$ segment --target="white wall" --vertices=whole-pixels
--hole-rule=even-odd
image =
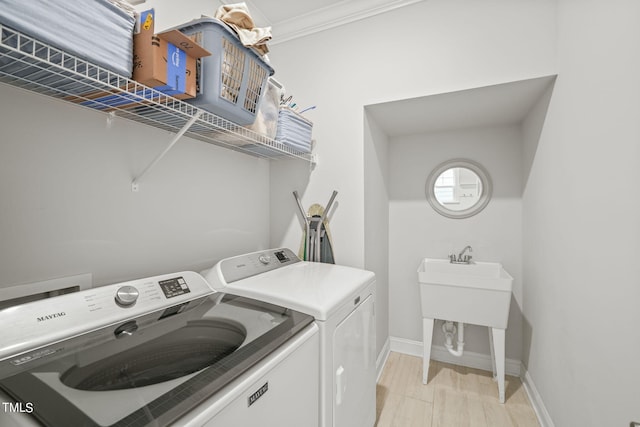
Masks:
[[[375,272],[377,294],[381,296],[376,299],[376,308],[377,348],[378,354],[386,344],[386,339],[389,335],[389,326],[390,322],[388,301],[389,289],[389,146],[389,138],[369,116],[365,113],[365,144],[364,148],[365,162],[364,178],[366,183],[364,196],[365,210],[364,222],[365,230],[365,269]]]
[[[640,421],[640,376],[638,326],[640,322],[640,262],[640,200],[635,196],[640,175],[640,97],[640,3],[632,0],[558,0],[558,78],[524,193],[524,270],[525,362],[556,426],[627,426],[631,420]]]
[[[473,258],[478,261],[500,261],[514,278],[513,295],[506,338],[506,356],[520,361],[522,319],[521,315],[522,295],[521,266],[522,231],[521,224],[521,163],[522,154],[520,125],[467,129],[392,138],[389,144],[390,203],[389,208],[389,276],[390,336],[422,342],[420,297],[416,271],[422,258],[447,258],[449,254],[460,252],[467,244],[473,247]],[[493,196],[486,208],[475,216],[465,219],[451,219],[440,215],[426,202],[425,183],[430,172],[441,163],[452,158],[466,158],[477,162],[484,166],[493,180]],[[465,350],[490,355],[487,327],[469,326],[465,331]],[[439,328],[435,328],[433,344],[442,346],[444,338]]]
[[[479,1],[457,0],[428,0],[344,26],[273,46],[270,55],[278,79],[283,82],[299,104],[304,106],[314,104],[319,107],[309,116],[314,122],[314,137],[317,141],[318,166],[311,173],[310,183],[289,182],[287,168],[272,168],[272,193],[290,193],[296,186],[302,194],[305,206],[318,202],[324,204],[334,188],[339,191],[339,205],[332,223],[337,262],[360,267],[364,266],[364,154],[363,106],[381,102],[422,96],[551,74],[555,71],[555,2],[551,0],[489,0]],[[281,235],[272,236],[274,241],[284,245],[298,247],[301,230],[291,213],[296,205],[288,203],[273,207],[272,217],[277,221],[286,217],[290,222],[280,225]]]
[[[0,84],[0,127],[3,131],[0,152],[0,287],[89,272],[97,285],[172,271],[207,268],[220,258],[267,247],[269,242],[269,162],[186,138],[180,141],[144,179],[139,193],[131,192],[131,180],[144,169],[171,140],[173,134],[117,118],[108,128],[106,115]]]

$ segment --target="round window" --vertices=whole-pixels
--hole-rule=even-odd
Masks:
[[[480,212],[489,202],[492,190],[492,185],[489,175],[483,167],[476,163],[469,160],[459,159],[454,159],[441,164],[432,171],[427,180],[425,190],[427,199],[433,208],[442,215],[451,218],[467,218]]]

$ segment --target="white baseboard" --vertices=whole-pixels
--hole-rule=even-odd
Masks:
[[[554,424],[534,383],[533,380],[526,369],[523,369],[522,378],[523,385],[535,412],[541,427],[554,427]]]
[[[432,345],[431,354],[431,359],[439,361],[488,371],[492,371],[492,363],[490,355],[467,351],[460,357],[453,356],[444,346]],[[419,341],[415,341],[402,338],[390,337],[390,351],[398,352],[415,356],[422,357],[423,353],[423,343]],[[519,377],[521,376],[522,366],[521,361],[507,358],[505,361],[505,374]]]
[[[389,356],[390,350],[390,340],[388,337],[377,358],[376,363],[377,374],[376,377],[376,382],[379,382],[381,375],[387,360]]]

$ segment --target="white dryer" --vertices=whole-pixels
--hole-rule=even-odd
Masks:
[[[320,413],[319,426],[324,427],[370,427],[374,425],[376,412],[375,321],[374,305],[375,299],[375,275],[371,272],[350,267],[302,261],[289,249],[282,248],[251,253],[222,260],[206,273],[206,278],[213,288],[278,305],[282,305],[314,317],[320,331]]]

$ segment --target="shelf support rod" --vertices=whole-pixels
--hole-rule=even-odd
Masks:
[[[136,193],[139,189],[139,184],[143,177],[160,161],[177,142],[188,130],[199,118],[203,112],[202,110],[197,110],[195,114],[191,118],[175,135],[171,141],[167,146],[132,182],[132,191]]]

